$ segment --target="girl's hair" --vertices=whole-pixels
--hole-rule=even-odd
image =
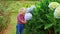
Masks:
[[[22,11],[20,10],[25,10],[26,12],[26,8],[23,7],[19,9],[19,13]]]

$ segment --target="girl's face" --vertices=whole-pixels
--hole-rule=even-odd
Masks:
[[[24,14],[27,12],[24,10],[21,12]]]
[[[25,8],[24,8],[19,11],[23,14],[27,13],[26,12]]]

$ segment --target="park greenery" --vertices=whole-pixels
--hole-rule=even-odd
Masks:
[[[60,34],[60,19],[59,18],[55,18],[54,15],[54,10],[51,10],[48,6],[50,2],[56,2],[60,3],[60,0],[42,0],[38,2],[31,2],[33,1],[27,2],[29,1],[26,2],[22,1],[24,2],[16,1],[0,1],[0,32],[3,32],[6,28],[7,30],[7,27],[11,20],[10,19],[11,15],[14,15],[10,13],[16,13],[14,14],[18,13],[19,9],[22,7],[28,8],[29,7],[32,5],[35,5],[35,8],[31,11],[33,12],[31,12],[33,16],[32,19],[27,22],[27,24],[25,24],[25,29],[26,33],[24,34]],[[13,21],[15,21],[14,19]],[[12,18],[13,18],[13,17],[12,16]]]

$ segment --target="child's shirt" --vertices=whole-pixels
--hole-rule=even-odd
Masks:
[[[25,24],[20,21],[23,20],[24,22],[25,18],[24,20],[24,15],[22,14],[18,14],[17,19],[17,23],[20,24]]]

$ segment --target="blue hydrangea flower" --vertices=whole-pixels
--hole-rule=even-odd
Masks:
[[[29,13],[30,12],[30,8],[27,8],[26,11],[26,13]]]
[[[26,13],[30,13],[35,7],[36,6],[32,6],[26,9]]]
[[[24,20],[28,20],[32,19],[32,14],[30,13],[26,13],[24,18],[26,19]]]

